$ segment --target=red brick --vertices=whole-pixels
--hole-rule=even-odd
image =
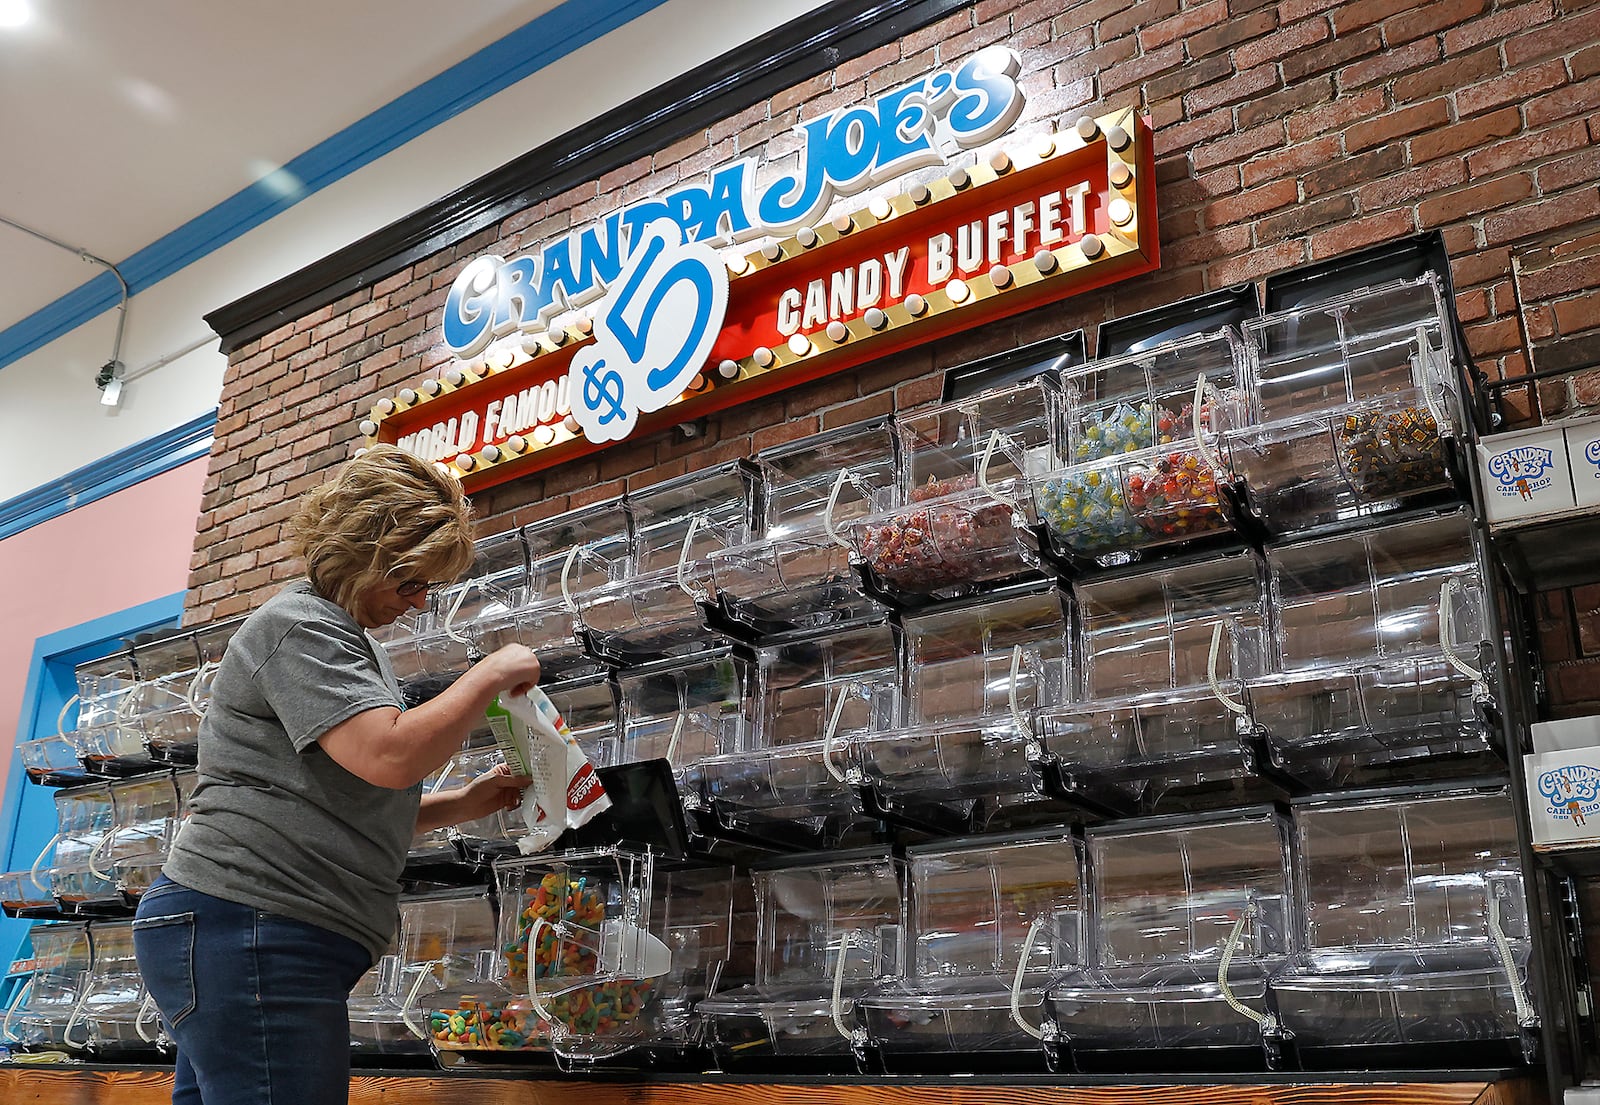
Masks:
[[[1275,66],[1265,64],[1238,74],[1229,79],[1197,88],[1184,97],[1185,109],[1193,116],[1212,109],[1251,100],[1281,87],[1281,81]]]
[[[1492,281],[1511,274],[1510,251],[1506,248],[1496,249],[1485,249],[1469,254],[1452,258],[1451,267],[1453,282],[1458,288],[1469,287]]]
[[[1228,18],[1226,0],[1210,0],[1179,13],[1147,23],[1138,33],[1138,39],[1142,47],[1148,51],[1176,40],[1187,40],[1197,33],[1225,22]]]
[[[1415,12],[1389,19],[1382,25],[1386,41],[1391,47],[1427,35],[1432,35],[1449,28],[1461,25],[1484,11],[1488,0],[1440,0]]]
[[[1284,128],[1281,122],[1274,121],[1207,144],[1191,152],[1191,162],[1197,171],[1228,163],[1242,162],[1250,156],[1282,145],[1284,140]]]
[[[1213,287],[1249,282],[1293,266],[1305,261],[1305,244],[1299,240],[1277,243],[1208,266],[1207,273],[1209,285]]]
[[[1381,33],[1375,28],[1368,28],[1348,34],[1343,34],[1314,50],[1303,51],[1284,58],[1280,64],[1286,81],[1292,84],[1309,75],[1330,72],[1356,59],[1375,54],[1383,49]]]
[[[1271,32],[1278,26],[1279,14],[1272,6],[1243,15],[1237,15],[1208,29],[1199,31],[1185,38],[1185,47],[1190,57],[1197,59]]]
[[[1341,5],[1333,16],[1334,28],[1338,33],[1381,22],[1395,15],[1420,7],[1421,0],[1357,0],[1357,2]]]
[[[1256,218],[1262,214],[1276,210],[1296,202],[1299,197],[1298,185],[1293,178],[1285,178],[1253,188],[1236,195],[1213,202],[1205,208],[1206,222],[1209,227],[1219,227]]]
[[[1102,68],[1098,74],[1102,94],[1108,96],[1183,64],[1183,51],[1180,43],[1173,43],[1108,70]]]
[[[1254,98],[1236,108],[1236,117],[1240,128],[1247,128],[1274,118],[1282,118],[1310,107],[1331,102],[1335,95],[1332,77],[1324,75],[1306,79],[1274,93]]]
[[[1355,124],[1345,130],[1345,144],[1347,151],[1354,152],[1380,145],[1397,138],[1445,126],[1450,121],[1447,103],[1441,98],[1385,114],[1368,122]]]
[[[1298,236],[1333,223],[1345,221],[1355,213],[1354,197],[1346,194],[1331,196],[1312,202],[1303,203],[1289,210],[1258,220],[1254,226],[1257,245]]]
[[[1233,132],[1233,118],[1228,110],[1219,110],[1196,119],[1154,132],[1155,146],[1158,157],[1166,153],[1184,153],[1205,142]]]
[[[1423,163],[1445,155],[1483,147],[1492,139],[1517,134],[1522,126],[1520,114],[1515,107],[1508,107],[1500,110],[1452,125],[1439,128],[1412,138],[1409,144],[1411,159],[1414,163]]]
[[[1600,73],[1600,45],[1592,46],[1573,55],[1568,61],[1568,68],[1573,81],[1581,81]]]
[[[1474,84],[1502,71],[1498,52],[1491,47],[1448,60],[1418,72],[1397,78],[1393,85],[1393,92],[1396,102],[1419,101],[1440,93],[1449,92]]]
[[[1532,175],[1522,173],[1516,175],[1471,186],[1446,194],[1425,199],[1418,206],[1419,221],[1425,229],[1477,215],[1528,198],[1533,192]]]
[[[1600,406],[1600,372],[1589,371],[1581,373],[1572,379],[1573,391],[1576,403],[1584,407],[1593,407]]]
[[[1301,184],[1308,199],[1313,197],[1362,185],[1372,180],[1388,176],[1405,168],[1405,151],[1401,145],[1392,143],[1359,155],[1339,159],[1329,165],[1309,171],[1302,177]]]
[[[1457,91],[1454,96],[1458,114],[1462,118],[1509,104],[1519,103],[1540,92],[1555,88],[1565,83],[1567,78],[1564,65],[1558,60],[1515,71]]]
[[[1589,142],[1588,129],[1583,119],[1576,119],[1535,131],[1525,131],[1509,140],[1479,149],[1468,156],[1469,173],[1476,178],[1487,177],[1508,169],[1534,163],[1555,155],[1586,146]],[[1546,184],[1541,178],[1541,190],[1549,191],[1561,185]],[[1551,180],[1561,177],[1559,172]]]
[[[1591,188],[1578,193],[1558,196],[1537,203],[1519,206],[1515,210],[1486,217],[1483,224],[1484,241],[1491,246],[1556,230],[1600,215],[1600,193]]]
[[[1326,107],[1316,108],[1296,114],[1286,121],[1291,142],[1301,142],[1307,138],[1350,125],[1358,121],[1378,117],[1386,108],[1384,91],[1380,87],[1366,90],[1356,95],[1341,95]]]
[[[1329,40],[1333,35],[1326,19],[1317,17],[1284,27],[1266,36],[1240,45],[1234,52],[1235,64],[1243,71],[1261,64],[1275,62]]]
[[[1445,55],[1459,55],[1488,43],[1499,43],[1514,31],[1546,22],[1554,18],[1553,0],[1534,0],[1534,2],[1502,7],[1496,12],[1447,31],[1444,36]]]
[[[1246,188],[1287,175],[1295,175],[1314,166],[1328,165],[1340,156],[1338,138],[1328,137],[1291,146],[1280,151],[1253,159],[1242,166],[1242,178]]]
[[[1600,40],[1600,8],[1581,14],[1565,14],[1551,25],[1506,37],[1502,48],[1508,67],[1515,68],[1535,59],[1566,55],[1576,47],[1590,45]]]
[[[1521,331],[1517,320],[1512,317],[1498,321],[1481,323],[1464,327],[1467,343],[1473,355],[1481,357],[1521,348]]]
[[[1531,100],[1525,106],[1525,116],[1530,127],[1539,127],[1547,123],[1591,111],[1600,107],[1600,79],[1591,79],[1578,84],[1574,84]]]
[[[1556,704],[1567,706],[1600,702],[1600,660],[1590,659],[1555,666],[1553,674],[1552,697]]]
[[[1537,178],[1541,192],[1548,194],[1582,184],[1591,184],[1600,179],[1600,150],[1590,148],[1579,154],[1552,162],[1538,168]],[[1592,192],[1586,191],[1580,198],[1585,202],[1592,197]]]
[[[1154,101],[1180,95],[1198,87],[1222,83],[1235,72],[1235,67],[1227,55],[1217,55],[1179,66],[1167,73],[1148,81],[1144,89],[1147,100]],[[1217,104],[1212,104],[1205,108],[1188,107],[1188,115],[1197,116]]]
[[[1399,74],[1433,64],[1440,59],[1440,49],[1436,39],[1426,37],[1396,48],[1387,48],[1365,60],[1351,63],[1339,71],[1338,79],[1341,90],[1349,90],[1389,79]]]
[[[1592,291],[1581,296],[1558,301],[1551,305],[1558,329],[1564,337],[1600,327],[1600,291]]]

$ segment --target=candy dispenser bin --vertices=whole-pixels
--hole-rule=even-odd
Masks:
[[[84,767],[90,774],[115,775],[148,770],[150,762],[138,720],[139,680],[131,649],[125,649],[77,666],[75,672],[78,689],[79,708],[76,744]]]
[[[159,874],[182,817],[179,794],[172,773],[170,771],[120,781],[111,785],[113,825],[91,857],[91,867],[112,873],[117,888],[129,899],[135,899],[145,891]]]
[[[32,1052],[66,1049],[81,1050],[87,1043],[80,1028],[69,1037],[68,1029],[88,989],[91,950],[87,927],[84,923],[34,924],[29,934],[33,949],[33,972],[8,1010],[0,1029],[7,1044],[17,1050]]]
[[[880,619],[822,633],[798,633],[776,638],[755,650],[754,679],[746,709],[754,724],[746,728],[743,746],[699,761],[704,796],[721,820],[746,827],[761,826],[780,837],[797,829],[834,841],[857,820],[855,796],[838,761],[836,750],[870,728],[886,728],[896,716],[899,696],[897,652],[893,629]]]
[[[906,974],[856,1001],[872,1050],[889,1071],[1004,1069],[1044,1069],[1046,1059],[1039,1039],[1046,985],[1053,973],[1080,965],[1084,941],[1080,846],[1068,833],[1049,836],[981,838],[914,846],[907,850],[910,956]]]
[[[821,861],[816,855],[764,865],[752,870],[758,919],[756,982],[726,991],[700,1003],[699,1009],[709,1026],[718,1063],[727,1070],[776,1069],[853,1070],[853,1048],[865,1044],[865,1034],[855,1026],[854,1000],[897,974],[904,954],[900,863],[883,849],[833,853]]]
[[[576,1063],[609,1058],[654,1039],[661,1028],[664,992],[674,980],[674,950],[661,938],[653,894],[654,856],[616,847],[501,861],[494,864],[501,911],[499,933],[506,986],[526,994],[538,1026],[559,1058]]]
[[[1424,501],[1457,497],[1454,452],[1463,427],[1461,400],[1449,352],[1448,319],[1436,278],[1432,275],[1365,288],[1327,301],[1272,314],[1246,324],[1245,333],[1257,363],[1260,424],[1228,435],[1229,454],[1243,481],[1251,510],[1273,534],[1281,536],[1355,522]]]
[[[437,590],[434,602],[438,614],[433,634],[419,646],[425,653],[437,651],[446,665],[454,669],[473,655],[485,655],[506,644],[522,643],[514,616],[528,603],[528,554],[521,531],[515,530],[477,539],[474,543],[474,563],[461,579]],[[460,659],[447,641],[465,650]]]
[[[53,896],[64,911],[77,914],[120,910],[123,905],[112,871],[97,865],[96,858],[114,828],[115,816],[111,785],[97,784],[56,792],[57,834],[41,853],[34,869],[36,878],[44,868],[45,855],[53,856],[48,865],[48,880]]]
[[[860,578],[852,564],[852,545],[844,534],[852,521],[889,506],[895,479],[894,434],[888,421],[876,420],[809,437],[764,451],[752,461],[756,472],[756,519],[751,542],[710,554],[710,569],[721,607],[731,622],[760,635],[837,624],[872,614],[876,604],[863,593]]]
[[[1266,1043],[1278,1037],[1273,1016],[1266,1006],[1267,978],[1283,963],[1294,939],[1287,821],[1267,806],[1209,814],[1160,817],[1088,829],[1087,840],[1093,887],[1091,916],[1094,936],[1089,966],[1060,980],[1048,990],[1046,1040],[1059,1063],[1081,1070],[1260,1070],[1267,1060]]]
[[[429,1046],[406,1026],[403,1004],[405,975],[400,954],[392,950],[380,958],[351,991],[348,1001],[352,1057],[353,1061],[382,1065],[421,1059],[429,1055]]]
[[[1105,564],[1122,563],[1142,550],[1201,538],[1228,537],[1235,529],[1233,510],[1222,489],[1233,477],[1216,445],[1222,432],[1249,421],[1251,380],[1244,348],[1231,328],[1190,336],[1067,372],[1063,378],[1064,412],[1057,432],[1060,466],[1033,483],[1038,507],[1056,554],[1070,561]]]
[[[211,684],[228,644],[245,619],[237,617],[198,628],[194,632],[194,638],[200,661],[200,665],[188,690],[186,697],[202,714],[209,703],[211,695]]]
[[[482,890],[453,890],[401,899],[401,951],[402,1020],[417,1038],[425,1040],[442,1067],[508,1053],[549,1052],[521,979],[508,979],[498,942],[495,915],[488,892]]]
[[[901,620],[901,714],[889,724],[851,739],[846,746],[852,779],[872,789],[885,804],[935,803],[983,816],[984,808],[1010,796],[1034,794],[1028,747],[1031,732],[1027,716],[1034,709],[1065,700],[1070,671],[1067,621],[1062,594],[1052,585],[1025,584],[980,599],[905,615]],[[1046,813],[1059,818],[1059,807]]]
[[[602,663],[585,650],[580,630],[581,597],[621,578],[627,566],[629,522],[623,502],[619,497],[524,525],[522,532],[529,551],[528,604],[513,616],[519,639],[538,653],[544,680],[566,680],[604,671]]]
[[[620,706],[616,728],[618,739],[614,750],[599,761],[602,767],[663,758],[670,763],[681,796],[700,793],[700,761],[737,748],[742,743],[744,686],[749,673],[726,645],[682,660],[668,659],[620,671],[616,676]]]
[[[203,663],[195,636],[192,632],[182,631],[148,641],[136,641],[132,651],[139,682],[132,693],[136,700],[128,711],[137,717],[149,755],[158,762],[191,764],[195,762],[202,707],[192,696]]]
[[[0,906],[8,917],[32,918],[55,917],[59,916],[59,909],[50,891],[48,880],[34,871],[24,871],[0,873]]]
[[[158,1010],[148,998],[134,954],[132,921],[95,921],[88,930],[91,955],[86,988],[71,1017],[65,1033],[70,1043],[82,1043],[94,1058],[113,1061],[155,1057],[161,1030]]]
[[[404,878],[411,882],[430,880],[457,882],[462,880],[450,876],[464,858],[457,840],[470,839],[478,835],[474,830],[486,824],[491,827],[497,824],[492,817],[456,826],[444,826],[414,835],[407,854]],[[423,782],[423,791],[426,796],[461,787],[503,760],[486,724],[478,727],[469,735],[462,750]]]
[[[630,519],[631,545],[623,578],[579,595],[580,615],[591,651],[610,660],[635,662],[652,657],[691,654],[715,643],[716,638],[706,626],[701,603],[714,601],[714,576],[708,559],[713,552],[750,541],[752,476],[741,460],[628,493],[624,500]]]
[[[432,657],[421,650],[420,643],[430,637],[429,626],[433,619],[433,601],[430,595],[429,604],[420,610],[408,610],[392,623],[369,630],[369,634],[383,649],[400,686],[406,707],[413,707],[428,701],[450,685],[458,672],[435,671],[432,666]]]
[[[1444,1068],[1456,1063],[1478,1067],[1527,1059],[1539,1020],[1529,984],[1530,939],[1513,809],[1507,789],[1497,786],[1431,794],[1412,789],[1300,800],[1294,806],[1303,899],[1303,948],[1290,968],[1273,979],[1272,988],[1286,1028],[1292,1031],[1302,1063],[1313,1069],[1382,1066]]]
[[[1075,583],[1073,588],[1078,614],[1081,693],[1077,700],[1039,710],[1032,720],[1043,748],[1046,774],[1065,796],[1100,808],[1153,811],[1179,804],[1237,804],[1279,789],[1259,774],[1261,758],[1243,689],[1246,680],[1263,672],[1268,648],[1265,569],[1258,555],[1245,552]]]
[[[57,733],[18,742],[17,747],[19,758],[30,781],[43,786],[75,786],[90,781],[92,777],[83,765],[77,734],[65,730],[66,716],[76,704],[76,699],[69,699],[61,711]]]
[[[1272,672],[1249,683],[1249,695],[1256,718],[1266,731],[1274,759],[1283,770],[1314,784],[1380,781],[1394,771],[1458,772],[1480,766],[1490,755],[1488,729],[1476,704],[1487,701],[1485,596],[1476,538],[1467,513],[1453,510],[1359,532],[1274,547],[1268,556],[1275,618]]]
[[[851,521],[845,528],[879,593],[887,598],[912,604],[974,593],[983,586],[1040,574],[1035,508],[1027,481],[1053,466],[1052,429],[1060,396],[1052,380],[1041,378],[1025,383],[997,389],[896,419],[898,477],[889,508]]]

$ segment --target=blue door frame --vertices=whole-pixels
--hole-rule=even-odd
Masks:
[[[26,680],[15,743],[55,733],[59,712],[76,691],[75,666],[108,654],[137,633],[178,624],[183,613],[183,591],[38,638]],[[56,829],[54,789],[29,783],[14,745],[0,816],[0,832],[4,833],[5,871],[28,869]],[[31,925],[28,921],[0,917],[0,972],[14,958]]]

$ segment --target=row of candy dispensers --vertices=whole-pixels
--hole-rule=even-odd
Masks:
[[[1110,822],[1077,833],[1059,829],[912,844],[901,854],[875,847],[771,860],[738,877],[731,866],[666,866],[647,853],[615,848],[495,862],[495,887],[439,891],[404,899],[399,943],[368,977],[351,1008],[355,1048],[374,1058],[430,1054],[443,1065],[550,1060],[568,1069],[608,1064],[742,1072],[1068,1070],[1079,1071],[1357,1069],[1372,1063],[1489,1065],[1521,1061],[1537,1021],[1528,978],[1529,942],[1511,803],[1503,785],[1483,784],[1426,792],[1396,788],[1294,800],[1287,813],[1272,805]]]

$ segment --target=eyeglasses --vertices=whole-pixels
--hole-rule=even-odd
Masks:
[[[424,593],[431,589],[435,584],[429,581],[415,580],[410,580],[400,583],[396,588],[396,596],[409,599]]]

